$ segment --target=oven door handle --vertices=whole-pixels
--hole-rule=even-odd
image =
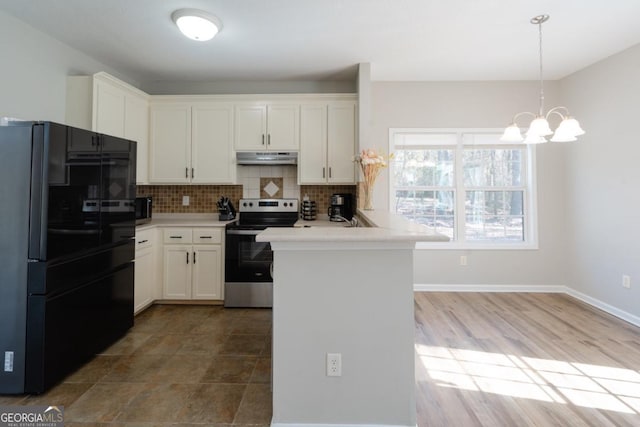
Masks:
[[[254,236],[260,233],[265,230],[228,230],[225,232],[229,235],[250,235]]]

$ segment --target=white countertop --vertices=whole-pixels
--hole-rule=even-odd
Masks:
[[[414,223],[396,214],[382,211],[358,211],[357,215],[369,223],[373,227],[345,227],[338,222],[339,226],[330,226],[330,221],[323,221],[325,226],[313,226],[320,221],[304,221],[312,227],[276,228],[269,228],[256,236],[256,241],[273,242],[389,242],[449,241],[448,237],[434,232],[426,226]]]
[[[141,231],[149,228],[158,227],[224,227],[229,223],[234,221],[219,221],[217,212],[214,214],[154,214],[151,222],[136,226],[136,230]]]

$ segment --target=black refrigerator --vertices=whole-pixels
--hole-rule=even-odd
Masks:
[[[0,128],[0,355],[0,394],[42,393],[92,357],[124,335],[133,324],[133,306],[136,150],[134,142],[50,122],[12,122]]]

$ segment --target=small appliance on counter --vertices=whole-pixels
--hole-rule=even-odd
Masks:
[[[301,219],[309,221],[316,220],[317,216],[316,202],[309,200],[309,197],[305,195],[302,202],[301,207]]]
[[[350,221],[353,217],[353,195],[346,193],[342,194],[338,193],[331,196],[329,210],[328,208],[328,213],[330,221],[338,222],[342,222],[346,220]]]
[[[151,196],[146,196],[142,197],[135,197],[135,205],[136,225],[144,224],[150,222],[152,219],[152,209],[153,201]]]
[[[236,211],[232,203],[227,196],[221,196],[217,203],[218,210],[219,214],[219,220],[222,221],[232,220],[235,219]]]

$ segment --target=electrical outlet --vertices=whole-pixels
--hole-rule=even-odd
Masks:
[[[183,195],[182,201],[182,205],[185,206],[189,206],[190,202],[190,197],[187,195]]]
[[[460,265],[462,266],[466,266],[467,264],[467,256],[463,255],[461,256],[460,257]]]
[[[342,375],[341,358],[341,353],[327,353],[326,368],[326,376],[340,377]]]
[[[629,275],[623,275],[622,278],[622,286],[625,288],[630,288],[631,286],[631,279]]]

